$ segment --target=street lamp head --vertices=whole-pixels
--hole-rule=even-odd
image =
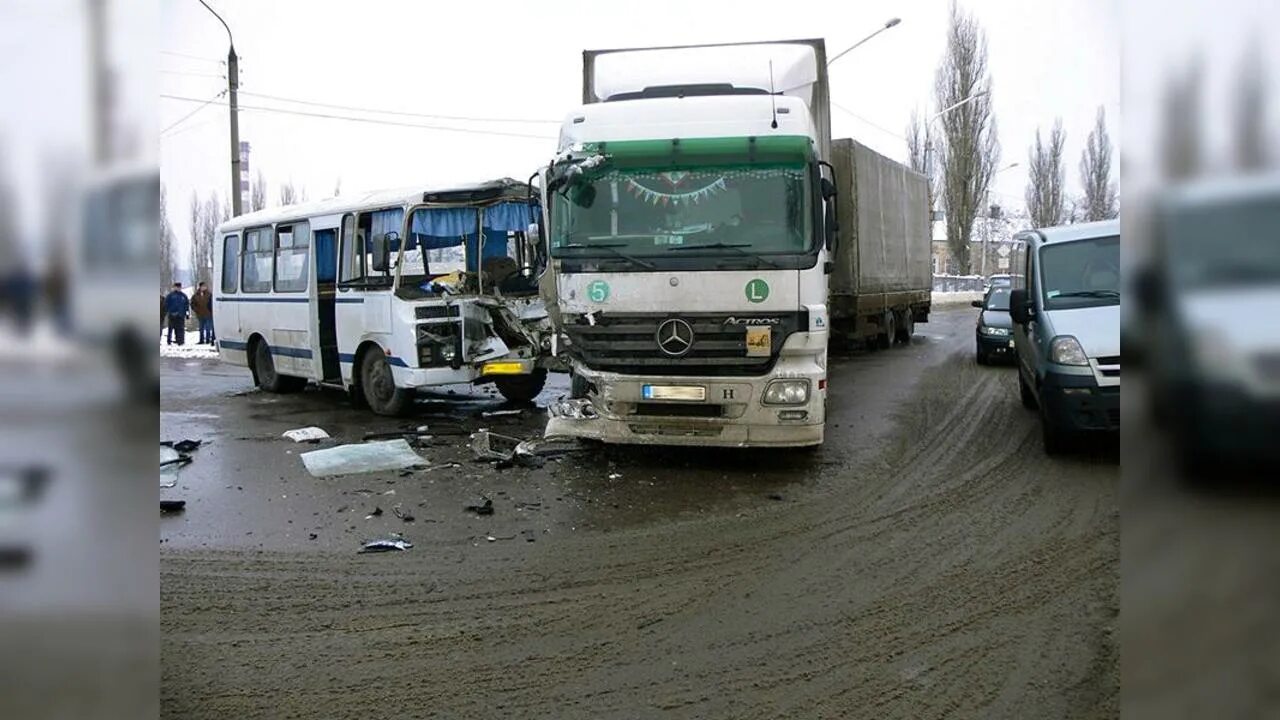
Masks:
[[[885,27],[886,29],[894,27],[901,23],[901,18],[895,17],[886,22]]]

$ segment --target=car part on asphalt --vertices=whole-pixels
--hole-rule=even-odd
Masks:
[[[494,510],[493,503],[491,499],[485,496],[481,496],[464,506],[464,511],[473,512],[478,515],[494,515]]]
[[[405,539],[400,533],[391,533],[387,537],[369,540],[365,541],[357,554],[377,553],[393,551],[403,551],[413,547],[413,544]]]
[[[307,427],[290,430],[282,433],[282,436],[296,442],[317,442],[331,437],[324,429],[314,426]]]
[[[427,465],[426,460],[413,451],[407,442],[402,439],[343,445],[307,452],[300,455],[306,468],[311,475],[318,477],[393,470]]]

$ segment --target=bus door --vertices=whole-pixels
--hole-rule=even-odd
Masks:
[[[310,378],[316,377],[313,369],[311,291],[310,278],[312,274],[310,259],[311,241],[308,221],[278,224],[275,229],[275,255],[272,300],[269,304],[272,318],[272,332],[271,343],[274,362],[281,373]]]
[[[312,362],[317,376],[324,382],[340,383],[341,379],[335,315],[337,274],[338,227],[314,229],[313,242],[317,314],[315,318],[313,347],[319,356],[319,363]]]
[[[393,231],[398,236],[402,230],[404,208],[391,208],[344,215],[340,229],[337,292],[335,300],[335,333],[342,376],[349,382],[353,376],[354,355],[362,339],[370,335],[383,335],[383,342],[391,330],[391,306],[390,299],[393,277],[389,263],[373,252],[375,241]]]
[[[214,328],[215,336],[242,343],[244,340],[240,325],[240,311],[238,299],[240,272],[240,233],[230,233],[223,236],[218,271],[218,275],[220,283],[218,288],[219,294],[214,301]]]

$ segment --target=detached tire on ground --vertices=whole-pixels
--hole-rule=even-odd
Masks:
[[[532,402],[542,390],[546,382],[547,374],[546,369],[535,369],[531,374],[523,375],[504,376],[495,378],[495,385],[504,398],[512,402]]]
[[[397,387],[391,367],[383,353],[376,347],[361,353],[359,366],[361,391],[365,402],[374,413],[387,416],[395,416],[403,414],[411,405],[413,395],[410,389]]]
[[[252,371],[258,387],[263,391],[275,393],[289,393],[301,391],[306,385],[305,378],[282,375],[276,371],[270,347],[264,340],[258,340],[253,344],[252,357]]]

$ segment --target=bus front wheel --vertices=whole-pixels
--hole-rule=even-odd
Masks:
[[[495,384],[500,393],[509,401],[514,402],[527,403],[533,401],[541,392],[545,384],[547,376],[547,369],[540,368],[534,370],[531,374],[525,375],[502,376],[495,379]]]
[[[412,393],[410,389],[397,387],[390,364],[382,353],[374,349],[365,352],[362,357],[361,366],[361,387],[364,398],[370,409],[380,415],[394,416],[403,414],[412,402]]]

